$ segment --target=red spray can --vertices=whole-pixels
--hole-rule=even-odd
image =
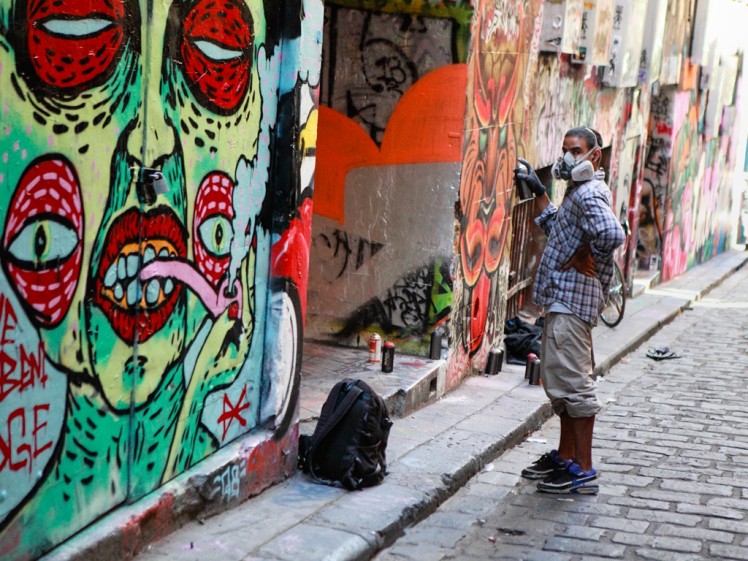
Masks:
[[[373,333],[370,337],[368,342],[369,354],[369,362],[380,362],[382,357],[382,340],[379,334]]]

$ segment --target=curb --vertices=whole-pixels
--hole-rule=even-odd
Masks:
[[[192,520],[201,520],[237,505],[292,475],[296,469],[298,425],[280,440],[274,440],[270,432],[266,431],[226,446],[199,464],[199,473],[189,470],[133,504],[121,506],[40,558],[46,561],[85,561],[119,559],[131,559],[149,545],[178,530]],[[282,458],[276,462],[268,462],[269,458]]]

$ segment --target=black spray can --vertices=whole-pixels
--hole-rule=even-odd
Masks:
[[[435,331],[431,333],[430,345],[429,358],[432,360],[437,360],[441,359],[442,341],[442,336],[439,332]]]
[[[485,368],[485,374],[495,375],[501,371],[503,362],[504,353],[504,349],[495,349],[490,351],[488,357]]]
[[[525,373],[524,374],[524,379],[529,380],[530,378],[530,374],[533,360],[537,359],[537,356],[533,353],[529,353],[527,356]]]
[[[387,373],[392,373],[394,365],[395,345],[391,341],[387,341],[383,344],[382,351],[382,372]]]
[[[531,385],[540,385],[541,371],[541,361],[536,357],[530,362],[529,383]]]

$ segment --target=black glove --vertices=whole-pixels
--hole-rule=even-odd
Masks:
[[[520,167],[514,169],[514,178],[515,182],[524,181],[535,196],[541,196],[547,191],[546,187],[542,184],[532,166],[524,159],[518,158],[518,161],[526,167],[528,171],[524,172]]]

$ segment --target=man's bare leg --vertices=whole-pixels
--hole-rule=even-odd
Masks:
[[[572,460],[579,465],[582,470],[589,471],[592,467],[592,442],[595,417],[572,417],[565,413],[560,416],[560,421],[561,425],[558,452],[559,457],[565,460]]]
[[[557,455],[564,460],[574,460],[576,452],[576,447],[575,434],[572,427],[571,417],[566,413],[562,413],[560,416],[560,435]]]
[[[570,417],[570,429],[573,434],[574,450],[574,461],[586,472],[592,470],[592,445],[595,416],[589,417],[580,417],[576,418]]]

